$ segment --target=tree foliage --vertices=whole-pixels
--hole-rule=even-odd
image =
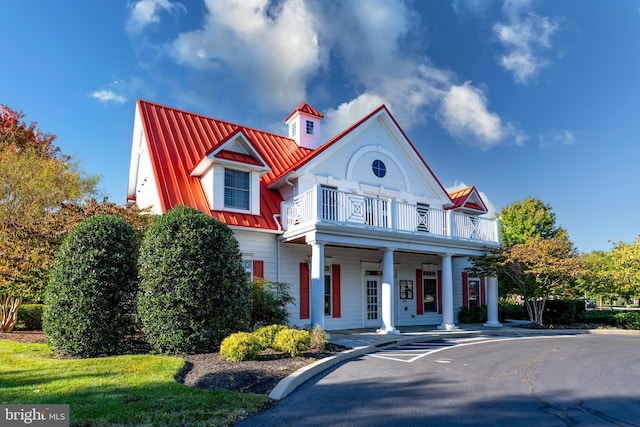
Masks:
[[[580,276],[581,268],[578,256],[575,252],[570,241],[560,236],[543,238],[539,236],[534,236],[525,243],[519,243],[503,248],[491,251],[487,254],[473,260],[474,269],[480,274],[489,275],[498,275],[499,280],[508,282],[510,292],[524,297],[528,313],[532,322],[539,325],[543,325],[543,316],[546,300],[551,296],[575,296],[574,280]]]
[[[83,175],[71,157],[63,155],[54,144],[55,135],[40,131],[34,121],[28,125],[23,121],[24,113],[11,110],[8,106],[0,105],[0,289],[3,320],[1,327],[3,331],[11,331],[16,322],[15,314],[24,298],[37,299],[62,237],[68,229],[57,218],[63,203],[80,203],[89,195],[94,194],[98,178]]]
[[[52,270],[45,296],[46,305],[43,315],[43,329],[52,348],[65,354],[89,357],[102,355],[117,354],[123,349],[127,328],[131,326],[131,316],[134,312],[135,297],[137,286],[137,264],[138,240],[132,227],[120,218],[108,215],[97,215],[83,221],[64,239]]]
[[[148,229],[143,240],[139,261],[140,287],[138,298],[138,311],[146,339],[157,351],[173,353],[211,351],[217,348],[224,338],[234,332],[248,330],[251,307],[251,287],[246,279],[238,244],[231,230],[225,225],[192,208],[177,206],[161,216],[156,217]]]
[[[613,277],[616,281],[619,287],[619,296],[626,299],[634,297],[640,296],[640,236],[633,243],[618,242],[611,251],[613,262]]]
[[[507,247],[512,245],[525,243],[530,239],[537,236],[544,238],[548,238],[558,236],[562,236],[566,237],[566,231],[556,225],[555,215],[550,205],[544,203],[538,199],[527,197],[523,202],[518,201],[511,204],[502,209],[499,214],[500,220],[500,225],[501,243]]]

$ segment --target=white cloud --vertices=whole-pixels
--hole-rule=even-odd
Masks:
[[[230,75],[236,74],[256,92],[256,102],[282,109],[291,108],[305,98],[307,81],[323,64],[315,18],[303,0],[286,0],[274,7],[268,0],[248,0],[239,2],[232,0],[206,0],[207,12],[203,27],[195,31],[180,34],[171,44],[171,54],[178,63],[199,69],[221,70]]]
[[[130,35],[139,35],[148,25],[160,22],[160,12],[165,11],[170,12],[177,8],[184,10],[184,6],[179,3],[172,2],[169,0],[140,0],[132,6],[132,11],[125,27],[127,31]]]
[[[347,76],[341,84],[352,96],[325,113],[323,135],[328,139],[384,102],[405,131],[434,117],[451,133],[466,140],[477,140],[477,144],[485,148],[507,141],[510,136],[519,144],[527,137],[513,125],[504,122],[497,113],[489,111],[484,93],[470,83],[460,85],[454,72],[437,67],[424,56],[424,48],[414,42],[423,36],[418,16],[404,1],[390,2],[383,0],[354,0],[346,2],[334,0],[205,0],[205,14],[201,27],[178,35],[165,45],[169,55],[177,64],[203,72],[207,80],[243,96],[251,97],[249,102],[262,108],[286,113],[303,100],[307,100],[308,86],[314,77],[321,83],[311,89],[313,94],[321,94],[330,85],[332,66]],[[142,30],[150,23],[160,20],[160,12],[173,10],[179,4],[164,0],[143,0],[136,4],[137,18],[131,20]]]
[[[469,81],[461,85],[454,85],[450,87],[443,100],[440,110],[442,124],[451,134],[463,138],[473,138],[481,148],[486,149],[502,142],[507,134],[515,132],[515,127],[511,125],[505,126],[498,115],[489,111],[487,107],[487,100],[485,95],[479,88],[472,86]]]
[[[539,16],[533,13],[522,16],[529,5],[529,1],[524,2],[506,2],[503,10],[509,22],[505,23],[496,23],[493,27],[494,34],[503,46],[506,53],[498,57],[498,62],[503,68],[512,73],[516,82],[525,84],[538,75],[540,71],[550,64],[549,59],[542,54],[551,49],[551,39],[560,29],[559,19]]]
[[[116,103],[123,104],[128,100],[124,96],[117,94],[110,90],[98,90],[100,91],[95,91],[90,94],[91,97],[94,98],[103,103]]]
[[[541,134],[538,136],[539,144],[540,148],[544,149],[552,146],[559,145],[573,145],[576,143],[575,136],[572,131],[566,130],[559,131],[554,131]]]

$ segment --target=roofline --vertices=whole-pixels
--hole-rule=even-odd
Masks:
[[[436,181],[439,186],[448,199],[451,205],[454,204],[449,194],[440,181],[431,169],[403,130],[388,109],[384,103],[370,113],[341,132],[329,140],[292,166],[279,177],[275,182],[308,163],[310,161],[338,141],[350,133],[355,129],[378,114],[382,111],[385,111],[401,134],[413,150],[423,164]]]

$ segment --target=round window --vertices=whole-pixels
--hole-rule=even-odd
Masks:
[[[374,160],[372,167],[373,173],[379,178],[383,178],[386,174],[386,167],[384,163],[380,160]]]

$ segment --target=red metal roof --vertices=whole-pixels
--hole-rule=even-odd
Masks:
[[[314,108],[310,106],[307,102],[303,102],[285,119],[285,123],[297,112],[301,112],[323,119],[324,115],[322,114]]]
[[[449,194],[451,199],[454,204],[450,209],[456,209],[465,208],[483,212],[485,213],[488,211],[476,189],[475,186],[471,186],[456,191]],[[480,205],[469,200],[473,193],[481,203]]]
[[[216,154],[215,157],[220,159],[229,160],[241,163],[259,166],[263,166],[263,164],[257,159],[252,156],[228,150],[222,150]]]
[[[266,186],[307,155],[311,150],[298,146],[293,140],[285,137],[161,105],[138,99],[137,106],[140,113],[159,193],[161,211],[164,212],[178,205],[190,206],[217,218],[228,225],[277,230],[279,226],[272,215],[279,214],[281,197],[277,191],[268,189]],[[193,177],[189,174],[202,159],[226,141],[227,137],[242,130],[242,132],[271,170],[262,177],[260,194],[261,216],[225,211],[212,211],[198,177]],[[221,150],[222,156],[234,157],[239,154]],[[241,161],[247,162],[247,157],[254,158],[246,155]]]

